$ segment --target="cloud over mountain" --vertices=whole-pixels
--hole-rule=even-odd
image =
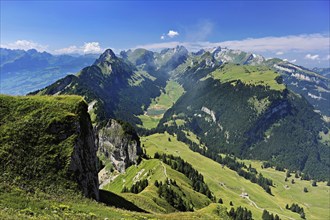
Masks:
[[[2,48],[15,49],[20,49],[24,50],[35,49],[41,52],[45,51],[48,47],[48,45],[44,45],[28,40],[18,40],[12,43],[2,44],[0,45]]]
[[[305,57],[305,59],[316,60],[320,59],[319,58],[319,55],[317,54],[313,55],[311,54],[307,54]]]
[[[83,46],[79,46],[73,45],[68,47],[55,50],[54,53],[59,54],[68,54],[77,53],[82,54],[82,53],[86,54],[91,53],[95,54],[96,53],[100,53],[105,49],[102,49],[99,42],[85,42]]]

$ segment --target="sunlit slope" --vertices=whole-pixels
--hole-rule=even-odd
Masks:
[[[156,134],[142,138],[142,144],[144,144],[147,154],[151,156],[156,152],[161,152],[178,156],[190,163],[203,175],[212,192],[216,195],[217,199],[222,198],[226,207],[230,207],[229,203],[232,201],[235,206],[244,206],[251,210],[255,219],[260,219],[264,208],[272,213],[277,214],[283,219],[288,219],[293,218],[298,219],[300,218],[298,214],[285,209],[286,204],[290,205],[294,202],[303,207],[306,213],[306,218],[319,219],[329,219],[328,209],[329,205],[329,188],[324,183],[320,183],[318,187],[312,188],[311,192],[305,193],[303,191],[304,186],[311,188],[311,182],[298,180],[289,190],[283,188],[285,176],[284,172],[275,171],[274,169],[269,169],[261,170],[260,163],[256,166],[253,166],[275,182],[275,187],[272,187],[273,196],[268,194],[259,186],[241,177],[235,172],[226,167],[222,168],[222,166],[216,162],[190,150],[186,144],[177,141],[174,137],[167,134]],[[241,192],[248,192],[249,199],[240,197]],[[292,185],[288,181],[287,185]],[[167,138],[171,139],[170,143]]]

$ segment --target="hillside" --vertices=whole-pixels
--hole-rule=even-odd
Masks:
[[[69,189],[81,191],[85,196],[98,199],[97,161],[94,140],[94,135],[87,110],[87,105],[81,97],[75,96],[64,96],[50,97],[46,96],[20,97],[16,97],[1,95],[0,98],[1,107],[0,124],[0,135],[1,149],[0,154],[1,162],[1,182],[7,184],[11,184],[28,191],[38,190],[53,192],[57,190],[62,190]]]
[[[263,163],[259,161],[253,161],[247,160],[241,161],[249,166],[249,164],[264,176],[273,180],[272,195],[267,193],[258,185],[247,180],[225,165],[216,162],[197,153],[192,151],[189,146],[177,140],[177,137],[164,133],[166,134],[155,134],[142,138],[142,143],[145,147],[147,154],[153,156],[156,152],[170,154],[175,156],[179,156],[189,163],[202,174],[211,191],[215,193],[217,200],[221,198],[225,207],[230,208],[229,202],[232,201],[235,207],[242,206],[246,207],[253,212],[253,219],[260,219],[264,208],[273,213],[277,213],[281,219],[300,219],[298,214],[285,209],[286,204],[297,203],[304,208],[306,215],[306,219],[327,219],[330,217],[328,211],[329,205],[329,186],[324,182],[317,183],[317,187],[313,187],[311,181],[302,180],[292,172],[290,177],[285,181],[286,173],[283,171],[278,171],[273,168],[266,168],[262,169]],[[305,186],[308,190],[307,194],[303,192]],[[247,193],[247,197],[241,197],[242,193]],[[292,178],[295,182],[293,185]],[[169,137],[171,140],[169,143]]]
[[[280,75],[266,67],[241,66],[226,64],[212,71],[209,75],[201,74],[201,70],[198,65],[186,72],[184,77],[180,79],[186,92],[166,113],[158,126],[157,131],[171,130],[175,131],[185,129],[193,131],[208,148],[209,154],[226,153],[232,153],[237,156],[245,158],[268,160],[276,164],[295,170],[303,171],[317,178],[328,179],[329,161],[327,157],[329,148],[318,140],[319,132],[329,129],[318,114],[314,112],[312,106],[303,98],[286,89],[284,85],[279,81]],[[166,123],[174,119],[185,121],[181,126],[166,127]]]

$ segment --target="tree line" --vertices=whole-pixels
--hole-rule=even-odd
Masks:
[[[215,199],[212,192],[210,190],[207,185],[204,181],[204,179],[203,175],[193,168],[192,165],[184,161],[181,157],[177,157],[172,155],[160,154],[157,151],[154,156],[154,158],[162,160],[162,161],[168,165],[173,169],[184,174],[184,175],[192,181],[192,185],[194,190],[201,193],[205,195],[212,200],[214,200]]]
[[[165,199],[171,206],[180,211],[193,211],[193,206],[191,202],[183,200],[181,195],[177,192],[180,189],[176,190],[174,189],[178,187],[175,180],[170,179],[166,179],[165,183],[161,182],[155,181],[155,186],[159,189],[157,190],[159,197],[160,197]]]
[[[148,185],[148,180],[146,179],[138,181],[135,183],[129,188],[125,186],[123,187],[122,192],[123,193],[130,192],[136,194],[137,194],[144,190]]]

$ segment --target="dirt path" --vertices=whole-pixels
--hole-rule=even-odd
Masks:
[[[170,184],[170,179],[168,178],[166,168],[163,162],[161,160],[161,165],[163,166],[164,172],[165,177],[168,179],[168,184]]]
[[[264,210],[264,208],[260,208],[256,203],[247,196],[243,197],[245,198],[258,209],[262,211]],[[276,215],[276,214],[280,217],[284,217],[288,219],[295,220],[294,218],[281,214],[275,212],[271,212]]]
[[[102,183],[99,185],[99,189],[103,189],[103,187],[110,183],[112,181],[117,177],[119,176],[119,174],[112,176],[114,175],[109,175],[107,171],[106,171],[104,167],[99,173],[98,175],[99,177],[99,181]]]

